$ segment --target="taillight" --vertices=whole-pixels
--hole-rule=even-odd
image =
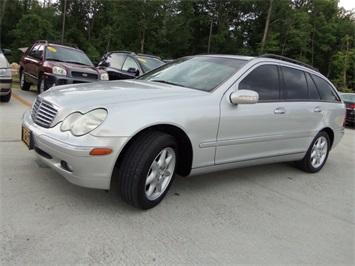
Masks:
[[[346,121],[347,113],[345,110],[345,113],[343,123],[343,127],[347,126],[346,125]]]
[[[350,104],[348,107],[348,108],[355,109],[355,104]]]

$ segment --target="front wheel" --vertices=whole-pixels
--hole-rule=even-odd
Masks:
[[[31,85],[30,83],[26,82],[25,77],[24,71],[23,69],[20,73],[20,84],[21,90],[27,91],[29,90]]]
[[[130,204],[141,209],[148,209],[153,207],[160,203],[167,193],[173,181],[178,155],[178,149],[175,138],[170,135],[156,131],[148,131],[139,136],[129,148],[120,165],[118,174],[120,191],[123,199]]]
[[[301,169],[307,172],[314,173],[320,171],[325,164],[327,160],[330,148],[330,141],[329,137],[327,133],[322,131],[323,132],[318,133],[316,137],[314,139],[305,156],[302,160],[297,162],[297,166]]]
[[[42,73],[39,77],[38,82],[37,89],[39,93],[40,94],[47,90],[47,89],[44,76]]]

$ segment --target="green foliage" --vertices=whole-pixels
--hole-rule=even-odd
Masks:
[[[93,61],[98,61],[104,52],[116,50],[127,50],[144,53],[151,53],[166,58],[176,58],[187,55],[210,52],[249,55],[257,55],[263,53],[273,53],[298,59],[314,66],[327,76],[342,90],[355,90],[354,77],[355,58],[354,54],[355,32],[355,13],[337,7],[337,0],[232,0],[228,1],[208,0],[79,0],[47,0],[43,1],[33,0],[3,0],[0,5],[1,47],[11,48],[15,52],[13,58],[18,60],[17,48],[29,45],[38,39],[61,40],[63,23],[65,17],[64,42],[76,44],[80,49],[84,50]]]

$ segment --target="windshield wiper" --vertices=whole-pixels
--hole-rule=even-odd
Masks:
[[[80,65],[91,66],[89,65],[84,63],[73,61],[64,61],[67,63],[79,64]]]
[[[150,80],[150,81],[162,83],[171,85],[185,87],[184,85],[179,84],[171,82],[164,80]]]
[[[46,60],[50,61],[63,62],[64,62],[64,61],[57,59],[50,58],[46,58]]]

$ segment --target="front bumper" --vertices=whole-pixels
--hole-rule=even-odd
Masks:
[[[0,78],[0,96],[4,96],[8,94],[9,93],[10,93],[12,85],[12,78]]]
[[[97,137],[90,134],[80,137],[76,137],[68,132],[60,132],[60,123],[53,128],[46,129],[41,127],[34,123],[31,117],[31,109],[23,114],[23,125],[31,131],[32,135],[33,147],[39,159],[66,178],[70,182],[76,185],[84,187],[100,189],[110,189],[111,178],[116,161],[120,152],[127,140],[127,137]],[[112,154],[101,156],[93,156],[89,154],[92,149],[98,147],[108,147],[113,149]]]

